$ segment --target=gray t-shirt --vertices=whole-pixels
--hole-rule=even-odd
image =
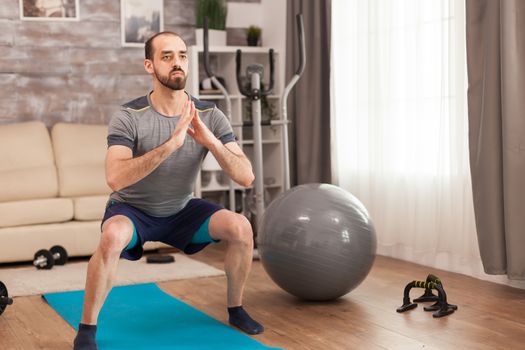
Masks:
[[[197,143],[190,135],[186,135],[183,146],[175,151],[166,159],[150,174],[138,182],[111,194],[110,198],[117,201],[126,203],[143,211],[151,216],[162,217],[173,215],[182,209],[192,197],[196,176],[208,149]],[[125,104],[121,108],[112,118],[109,124],[108,139],[108,147],[115,145],[121,145],[129,147],[133,152],[133,157],[139,157],[167,141],[174,131],[181,116],[168,117],[159,113],[153,108],[148,94]],[[201,101],[191,96],[203,122],[223,144],[235,141],[232,128],[227,118],[213,103]]]

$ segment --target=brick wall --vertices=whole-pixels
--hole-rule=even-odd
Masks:
[[[42,120],[48,127],[60,121],[94,124],[107,123],[120,104],[145,94],[151,88],[151,78],[143,69],[143,48],[120,47],[120,0],[80,0],[80,22],[52,21],[21,21],[19,11],[19,0],[1,0],[0,7],[0,123],[11,123],[32,120]],[[195,24],[193,0],[164,0],[164,29],[180,33],[191,46],[195,41],[194,30]],[[235,29],[232,34],[240,32]]]

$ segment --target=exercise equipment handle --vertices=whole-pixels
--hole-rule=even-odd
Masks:
[[[284,124],[284,128],[282,134],[284,167],[283,171],[284,183],[284,191],[290,189],[290,163],[288,149],[288,130],[287,125],[288,121],[287,106],[287,102],[288,96],[291,91],[300,78],[304,71],[306,63],[305,42],[303,14],[297,14],[296,17],[299,37],[300,59],[300,63],[298,69],[285,88],[283,92],[281,101],[282,117]]]
[[[306,63],[305,37],[304,32],[304,23],[303,16],[302,14],[298,14],[296,15],[297,23],[297,29],[299,34],[300,56],[299,66],[295,74],[299,76],[301,76],[304,71]]]
[[[286,106],[286,102],[288,97],[288,95],[303,73],[305,68],[306,62],[305,44],[304,27],[303,14],[297,14],[296,17],[297,23],[297,27],[299,38],[299,50],[300,48],[299,66],[295,74],[291,79],[287,86],[285,88],[283,95],[283,106]]]
[[[269,52],[270,80],[268,89],[255,91],[244,86],[241,77],[242,56],[242,52],[239,48],[236,52],[236,77],[238,88],[241,94],[247,97],[254,99],[258,99],[262,96],[266,96],[270,94],[273,90],[275,80],[274,77],[275,68],[274,65],[274,50],[270,48]]]
[[[450,314],[457,310],[457,305],[452,305],[447,302],[447,296],[442,284],[434,282],[423,281],[419,281],[415,280],[407,284],[404,290],[403,297],[403,305],[396,310],[396,311],[401,313],[409,310],[415,308],[417,304],[410,302],[409,292],[413,288],[417,288],[434,289],[438,291],[438,300],[436,304],[431,307],[425,308],[425,311],[433,311],[437,310],[433,315],[433,317],[442,317]]]
[[[251,90],[243,85],[241,78],[241,73],[242,57],[241,59],[242,53],[240,49],[239,48],[236,52],[236,77],[238,88],[241,94],[247,97],[251,97]]]
[[[269,95],[272,91],[274,86],[274,51],[275,50],[271,49],[269,51],[269,55],[270,75],[270,81],[268,89],[264,90],[261,91],[261,95],[265,96]]]

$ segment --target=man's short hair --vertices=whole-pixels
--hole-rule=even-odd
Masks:
[[[145,43],[145,58],[151,60],[152,60],[154,52],[153,47],[153,42],[156,37],[163,35],[171,35],[179,37],[184,43],[187,46],[186,42],[185,42],[180,35],[174,32],[170,31],[164,31],[155,34],[148,39]]]

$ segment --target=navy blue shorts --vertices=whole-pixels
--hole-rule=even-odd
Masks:
[[[136,244],[133,248],[125,250],[121,253],[121,257],[130,260],[137,260],[141,258],[143,254],[143,246],[146,241],[158,241],[177,248],[187,254],[193,254],[205,248],[210,242],[200,243],[191,243],[193,236],[210,216],[219,210],[224,209],[220,205],[198,198],[192,198],[184,208],[174,215],[166,217],[157,217],[151,216],[136,208],[125,203],[109,200],[104,216],[102,220],[102,224],[108,219],[116,215],[122,215],[127,217],[133,222],[140,244]]]

